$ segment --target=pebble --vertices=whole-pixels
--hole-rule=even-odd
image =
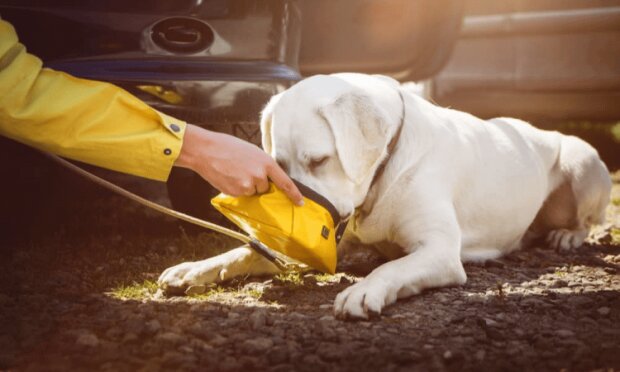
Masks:
[[[235,320],[241,317],[242,316],[238,313],[233,311],[229,311],[231,312],[228,312],[227,317],[229,319]]]
[[[134,341],[138,339],[138,335],[132,332],[127,332],[123,337],[122,343],[129,343]]]
[[[269,371],[274,372],[287,372],[295,370],[295,368],[293,365],[289,364],[279,364],[270,368]]]
[[[226,357],[220,364],[218,369],[224,371],[238,371],[242,369],[242,366],[240,362],[236,359],[232,357]]]
[[[560,329],[555,332],[558,336],[563,337],[574,337],[575,335],[573,331],[564,329]]]
[[[161,329],[161,325],[159,321],[157,319],[153,319],[145,323],[145,331],[148,333],[152,334],[156,333]]]
[[[553,288],[563,288],[569,286],[569,284],[567,281],[560,279],[553,281],[550,287]]]
[[[597,311],[601,316],[605,316],[609,315],[611,310],[610,309],[609,307],[603,306],[598,308]]]
[[[263,327],[267,324],[267,316],[264,310],[257,310],[250,314],[249,318],[251,325],[252,330],[257,330]]]
[[[200,339],[194,338],[192,338],[190,342],[191,347],[197,352],[201,352],[213,350],[213,347],[204,341]]]
[[[288,314],[288,317],[292,320],[298,320],[298,321],[307,319],[309,317],[305,315],[297,312],[292,312]]]
[[[123,334],[123,330],[121,328],[117,327],[111,327],[113,328],[109,328],[105,333],[105,334],[107,338],[116,339],[120,338]]]
[[[527,306],[525,307],[534,306],[542,306],[544,307],[546,305],[545,302],[539,299],[531,297],[528,297],[524,299],[520,302],[521,307],[522,306]]]
[[[289,358],[288,350],[284,347],[274,347],[268,352],[267,357],[270,363],[274,365],[278,365],[287,362]]]
[[[324,369],[321,367],[325,364],[320,360],[319,356],[310,354],[311,355],[305,355],[302,359],[302,363],[308,366],[312,366],[317,367],[321,370]]]
[[[317,349],[317,353],[323,360],[328,361],[336,361],[341,358],[342,354],[341,348],[337,345],[332,343],[322,342]]]
[[[168,331],[168,332],[161,333],[156,336],[156,340],[172,344],[176,344],[181,343],[184,339],[185,338],[181,335],[173,332]]]
[[[492,259],[484,262],[484,266],[487,267],[504,268],[505,266],[504,262],[501,261],[496,259]]]
[[[127,320],[124,325],[123,328],[125,331],[140,334],[144,331],[145,327],[144,319],[136,317],[132,317],[132,318]]]
[[[217,347],[220,347],[228,343],[228,339],[219,334],[214,334],[208,341],[210,345]]]
[[[579,322],[586,323],[588,323],[588,327],[595,327],[598,325],[597,321],[589,317],[581,317],[579,320]]]
[[[338,339],[337,334],[335,330],[334,330],[332,326],[322,323],[321,324],[321,334],[323,339],[332,341]]]
[[[80,333],[77,338],[76,343],[81,346],[91,347],[95,347],[99,346],[100,342],[98,337],[93,333],[89,331],[85,331],[81,333]]]
[[[242,345],[242,349],[246,352],[253,354],[263,353],[273,347],[273,341],[269,338],[263,337],[259,337],[261,338],[257,338],[244,341]]]
[[[500,331],[495,328],[487,327],[489,328],[485,328],[485,330],[487,337],[491,338],[489,339],[500,341],[505,339],[504,335]]]
[[[489,327],[500,327],[500,324],[496,321],[492,319],[488,318],[483,318],[484,326]]]

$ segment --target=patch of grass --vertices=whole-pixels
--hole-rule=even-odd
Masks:
[[[611,127],[611,132],[613,137],[616,142],[620,142],[620,122],[617,123]]]
[[[200,293],[192,294],[185,296],[188,298],[202,300],[207,300],[218,295],[226,292],[226,288],[223,287],[218,285],[214,285],[214,286],[208,288],[204,293]]]
[[[335,275],[324,273],[320,274],[316,274],[314,277],[317,282],[322,282],[326,283],[333,282],[339,280],[338,276],[336,275]]]
[[[125,300],[131,300],[129,299],[137,300],[146,298],[151,297],[157,292],[158,286],[156,282],[148,280],[144,280],[142,283],[134,282],[129,285],[121,285],[111,290],[109,294],[114,298]]]
[[[248,294],[250,296],[256,299],[260,299],[262,297],[263,293],[263,291],[259,289],[253,288],[254,289],[249,289],[245,291],[244,292]]]
[[[263,293],[262,289],[254,288],[233,287],[225,286],[215,285],[207,289],[205,293],[187,295],[187,299],[188,298],[200,300],[212,300],[217,297],[221,295],[229,295],[234,297],[240,295],[246,295],[258,299],[262,298]]]
[[[293,286],[300,286],[304,284],[304,280],[300,272],[294,271],[282,273],[276,275],[273,279],[274,283],[280,283]]]
[[[610,233],[612,239],[612,243],[620,245],[620,228],[611,228]]]

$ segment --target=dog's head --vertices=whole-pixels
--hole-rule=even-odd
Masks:
[[[273,97],[262,112],[261,125],[263,147],[281,166],[289,175],[328,198],[343,217],[352,213],[356,207],[363,203],[376,170],[387,155],[388,144],[400,122],[401,108],[397,82],[387,77],[356,74],[336,74],[327,76],[321,75],[305,79],[288,90]]]

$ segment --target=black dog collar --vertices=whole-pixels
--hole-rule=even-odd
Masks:
[[[294,179],[293,181],[301,192],[304,197],[308,198],[325,208],[330,214],[332,218],[334,224],[335,230],[335,239],[337,245],[342,237],[346,228],[349,219],[343,219],[340,215],[335,207],[327,198],[315,191],[309,187]]]

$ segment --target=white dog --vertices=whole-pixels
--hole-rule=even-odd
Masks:
[[[465,113],[436,106],[416,95],[402,89],[396,81],[387,77],[356,74],[335,74],[309,78],[273,97],[262,113],[261,125],[263,146],[291,176],[328,198],[342,216],[355,215],[344,238],[373,246],[391,261],[378,267],[364,279],[341,292],[334,302],[335,315],[342,317],[366,318],[401,298],[417,294],[426,288],[466,283],[463,261],[480,261],[495,258],[519,248],[526,239],[544,237],[552,247],[563,251],[581,246],[592,224],[601,223],[610,197],[611,181],[607,170],[594,148],[578,138],[538,129],[520,120],[501,118],[485,121]],[[207,260],[181,264],[165,271],[159,279],[162,287],[184,287],[223,280],[239,275],[275,273],[278,269],[246,246]]]

